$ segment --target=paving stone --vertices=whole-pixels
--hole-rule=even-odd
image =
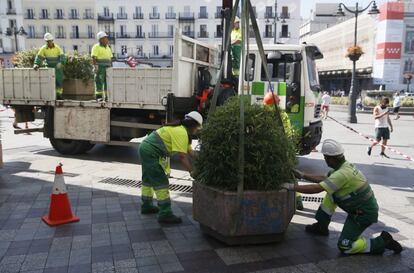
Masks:
[[[6,256],[1,260],[0,264],[19,264],[21,265],[24,261],[26,256],[24,255],[17,255],[15,256]]]
[[[136,264],[136,263],[135,259],[127,259],[125,260],[119,260],[115,261],[115,267],[116,269],[121,268],[130,268],[138,266]]]
[[[49,268],[45,268],[43,272],[46,273],[67,273],[68,271],[68,267],[64,266],[62,267],[57,267]]]
[[[160,267],[161,265],[162,272],[173,272],[184,271],[184,269],[180,263],[179,262],[175,262],[173,263],[161,264]]]
[[[46,268],[61,267],[67,267],[69,263],[69,257],[66,256],[62,257],[53,257],[49,256],[46,263]]]
[[[42,253],[32,254],[27,255],[22,265],[21,270],[23,271],[28,270],[39,269],[43,269],[45,265],[48,255],[47,251],[46,253]]]
[[[139,272],[137,268],[116,268],[116,273],[139,273]]]
[[[20,272],[21,263],[10,263],[8,264],[0,264],[0,272],[5,273],[16,273]]]
[[[86,264],[90,264],[91,262],[91,256],[92,258],[91,249],[87,247],[86,248],[80,249],[72,249],[70,256],[69,263],[69,265],[75,265]]]
[[[158,265],[148,265],[150,266],[146,266],[140,267],[138,269],[139,273],[162,273],[162,270],[160,266]]]
[[[92,266],[92,273],[108,273],[115,272],[115,270],[114,266],[112,262],[101,262],[99,263],[93,263]]]
[[[154,256],[155,254],[153,248],[152,248],[150,243],[144,242],[142,243],[133,243],[132,246],[134,253],[135,257],[145,257]]]
[[[163,240],[161,241],[156,241],[150,242],[151,245],[153,250],[156,255],[171,254],[175,252],[167,240]]]
[[[91,270],[91,265],[70,265],[68,269],[68,273],[91,273],[92,269]]]
[[[156,256],[149,256],[145,257],[137,257],[136,259],[136,263],[138,267],[141,267],[150,265],[154,265],[158,264],[158,259],[157,261]]]

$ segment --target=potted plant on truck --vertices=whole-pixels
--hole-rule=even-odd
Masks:
[[[265,106],[255,105],[245,102],[244,122],[245,126],[244,137],[244,167],[243,192],[237,191],[239,182],[239,159],[240,99],[232,98],[229,102],[209,115],[207,123],[200,133],[200,150],[195,162],[195,181],[193,185],[193,216],[204,232],[228,244],[243,244],[272,242],[281,240],[295,211],[295,193],[281,189],[280,184],[289,182],[294,183],[295,179],[292,173],[296,163],[296,149],[294,141],[276,122],[276,113],[274,108]]]

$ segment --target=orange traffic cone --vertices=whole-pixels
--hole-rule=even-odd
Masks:
[[[67,191],[64,180],[62,168],[62,164],[60,164],[56,167],[54,184],[52,193],[51,198],[50,207],[48,216],[43,216],[42,219],[44,222],[50,226],[55,226],[79,221],[80,219],[72,214],[70,202],[68,196]]]

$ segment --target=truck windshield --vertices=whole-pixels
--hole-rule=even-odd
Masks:
[[[271,81],[284,82],[293,82],[294,76],[294,63],[292,62],[287,62],[280,60],[271,59],[267,59],[267,69],[271,78]],[[266,74],[266,73],[262,66],[261,73],[261,80],[263,81],[267,81]],[[266,56],[267,58],[267,53]]]
[[[314,51],[309,48],[306,48],[306,59],[308,74],[309,81],[310,87],[312,91],[320,91],[320,88],[318,76],[316,66],[314,55]]]

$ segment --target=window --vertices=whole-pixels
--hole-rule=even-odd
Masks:
[[[127,55],[127,46],[125,45],[121,45],[121,54],[123,55]]]
[[[104,25],[104,29],[106,33],[110,33],[111,32],[110,27],[110,25]]]
[[[216,11],[215,16],[216,18],[220,18],[223,16],[221,14],[222,6],[216,6]]]
[[[153,24],[151,27],[151,31],[152,37],[157,37],[158,35],[158,23],[157,25]]]
[[[136,28],[136,37],[138,38],[142,38],[143,36],[142,29],[142,25],[137,25]]]
[[[140,6],[136,6],[135,9],[134,19],[143,19],[142,8]]]
[[[120,32],[122,37],[125,37],[126,35],[126,25],[120,25]]]
[[[414,31],[406,31],[405,40],[405,52],[408,53],[414,53]]]
[[[275,17],[273,15],[272,6],[266,6],[265,13],[265,18],[271,18]]]
[[[159,49],[158,45],[153,45],[153,55],[155,56],[159,56]]]
[[[119,7],[119,11],[118,16],[117,14],[118,19],[127,19],[127,15],[125,9],[125,7],[121,7],[123,6]]]
[[[54,18],[59,19],[63,19],[63,10],[61,9],[57,9],[56,12],[56,17]]]
[[[105,7],[103,8],[104,12],[104,16],[110,16],[109,8],[107,7]]]
[[[78,16],[77,9],[71,9],[71,19],[78,19]]]
[[[190,15],[191,8],[189,7],[191,6],[186,5],[188,6],[184,6],[184,15],[186,16]]]
[[[255,61],[256,57],[255,54],[249,54],[249,57],[247,62],[246,71],[245,80],[248,81],[253,81],[254,79],[255,65]]]
[[[208,17],[207,11],[207,7],[206,6],[202,6],[201,5],[200,10],[199,18],[202,18],[207,19]]]
[[[31,26],[28,26],[28,37],[31,38],[35,38],[35,27],[33,25],[29,25]]]
[[[9,22],[9,27],[12,29],[16,28],[17,26],[16,20],[14,19],[10,19]]]
[[[200,30],[199,37],[202,38],[206,38],[208,37],[207,30],[207,25],[203,24],[204,25],[200,25]]]
[[[73,49],[74,51],[78,51],[78,45],[73,45]]]
[[[266,25],[265,28],[265,37],[267,38],[271,38],[273,36],[272,33],[272,25]]]
[[[314,91],[318,91],[320,90],[318,74],[317,73],[316,65],[315,61],[314,52],[310,47],[307,47],[306,50],[307,66],[309,81],[311,90]]]
[[[89,9],[85,9],[85,14],[84,18],[87,19],[93,19],[92,13],[92,9],[88,8]]]
[[[64,27],[62,26],[58,26],[57,29],[56,38],[65,38],[64,35]]]
[[[152,7],[150,15],[150,19],[159,19],[159,15],[157,6],[152,6]]]
[[[41,12],[41,19],[48,19],[48,10],[46,9],[42,9]]]
[[[141,45],[137,45],[136,48],[136,56],[143,56],[143,46]]]
[[[43,31],[43,35],[46,33],[51,32],[49,30],[49,26],[44,26],[42,27]]]
[[[216,30],[215,37],[218,38],[222,37],[222,26],[220,25],[216,25]]]
[[[167,12],[166,19],[175,19],[176,17],[175,13],[174,12],[174,7],[172,6],[168,6]]]
[[[79,38],[79,28],[76,24],[76,26],[72,26],[72,38]]]
[[[288,25],[282,25],[282,26],[281,30],[282,29],[280,37],[283,38],[289,38],[290,36],[290,34],[288,30]]]
[[[7,3],[7,8],[10,9],[8,10],[13,9],[13,5],[12,0],[8,0]]]
[[[168,35],[169,37],[173,37],[174,30],[174,26],[172,25],[168,25]]]
[[[172,56],[174,52],[174,46],[173,45],[169,45],[169,55]]]
[[[288,6],[282,6],[282,9],[281,18],[286,18],[284,19],[290,18],[290,15],[288,11]]]
[[[87,26],[88,38],[94,38],[93,27],[94,26],[89,25]]]
[[[33,9],[27,9],[27,19],[34,19],[34,13]]]

